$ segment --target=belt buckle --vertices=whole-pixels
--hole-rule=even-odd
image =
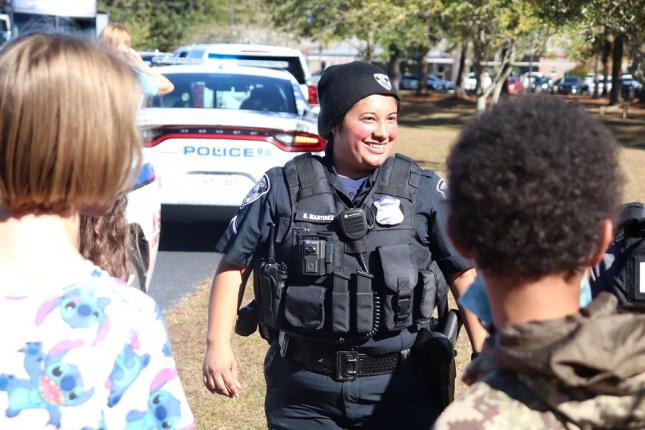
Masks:
[[[337,351],[336,354],[335,380],[342,382],[354,380],[358,374],[358,351]]]

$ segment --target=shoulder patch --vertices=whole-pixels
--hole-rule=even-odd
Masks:
[[[237,235],[238,228],[238,224],[237,215],[236,215],[230,220],[228,228],[230,229],[233,236]]]
[[[443,179],[439,179],[436,186],[436,190],[442,195],[443,199],[446,199],[446,194],[448,191],[448,186],[447,182]]]
[[[261,179],[257,182],[249,192],[242,202],[240,208],[252,203],[268,192],[270,188],[270,182],[268,177],[265,173]]]

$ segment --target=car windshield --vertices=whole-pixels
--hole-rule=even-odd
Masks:
[[[291,82],[287,80],[261,76],[212,73],[169,73],[164,75],[175,85],[174,91],[166,95],[153,97],[148,100],[148,107],[179,108],[207,108],[262,111],[298,114],[293,87]]]
[[[578,78],[574,77],[566,77],[563,81],[563,83],[570,84],[576,84],[579,82]]]

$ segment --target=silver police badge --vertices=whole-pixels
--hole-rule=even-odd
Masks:
[[[255,201],[268,192],[270,188],[270,182],[266,174],[253,186],[253,187],[244,199],[240,207],[241,208]]]
[[[375,80],[383,87],[387,90],[389,91],[392,89],[392,85],[388,76],[384,74],[380,73],[375,73],[374,76]]]
[[[400,200],[390,196],[384,196],[373,203],[376,209],[376,222],[381,225],[390,226],[399,224],[404,220],[404,215],[401,209]]]

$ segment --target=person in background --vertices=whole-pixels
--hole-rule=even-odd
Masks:
[[[135,74],[120,56],[92,41],[63,35],[31,33],[7,43],[0,51],[0,195],[0,327],[0,429],[70,428],[192,428],[194,421],[175,368],[162,315],[152,299],[136,289],[123,288],[123,284],[86,259],[79,252],[80,215],[102,215],[109,211],[118,197],[130,188],[132,166],[140,163],[141,143],[135,120],[141,93]]]
[[[395,153],[400,96],[385,73],[376,66],[358,61],[326,68],[317,87],[320,100],[319,134],[328,140],[325,157],[306,154],[267,172],[250,192],[215,248],[224,254],[213,282],[210,299],[208,332],[203,374],[206,387],[214,393],[236,398],[242,390],[230,341],[247,269],[253,267],[256,274],[254,285],[261,320],[260,333],[271,345],[265,358],[266,397],[264,405],[269,429],[393,429],[428,429],[441,410],[435,394],[445,388],[426,383],[423,372],[429,363],[422,362],[413,349],[420,330],[428,328],[435,303],[446,295],[449,283],[457,297],[475,278],[471,262],[458,256],[449,241],[445,227],[445,182],[434,172],[420,168],[412,160]]]
[[[148,97],[168,94],[174,90],[174,84],[164,76],[145,64],[142,59],[131,46],[131,36],[123,24],[114,23],[110,23],[100,33],[99,38],[116,52],[121,53],[135,71],[142,87],[143,94]]]
[[[620,203],[623,180],[619,165],[619,146],[607,128],[576,105],[551,97],[517,97],[499,104],[469,122],[462,131],[448,158],[449,199],[450,209],[449,228],[454,244],[464,256],[473,258],[489,299],[492,322],[495,331],[486,341],[480,354],[467,368],[464,379],[471,387],[445,410],[435,424],[434,430],[493,429],[616,429],[645,428],[645,315],[621,312],[615,296],[604,292],[584,308],[580,308],[580,288],[588,268],[598,263],[612,238],[612,223]]]
[[[104,270],[113,277],[127,282],[129,276],[128,261],[130,250],[130,229],[126,218],[127,196],[123,195],[116,200],[113,206],[106,214],[98,216],[90,215],[81,215],[80,220],[79,249],[82,256]]]

